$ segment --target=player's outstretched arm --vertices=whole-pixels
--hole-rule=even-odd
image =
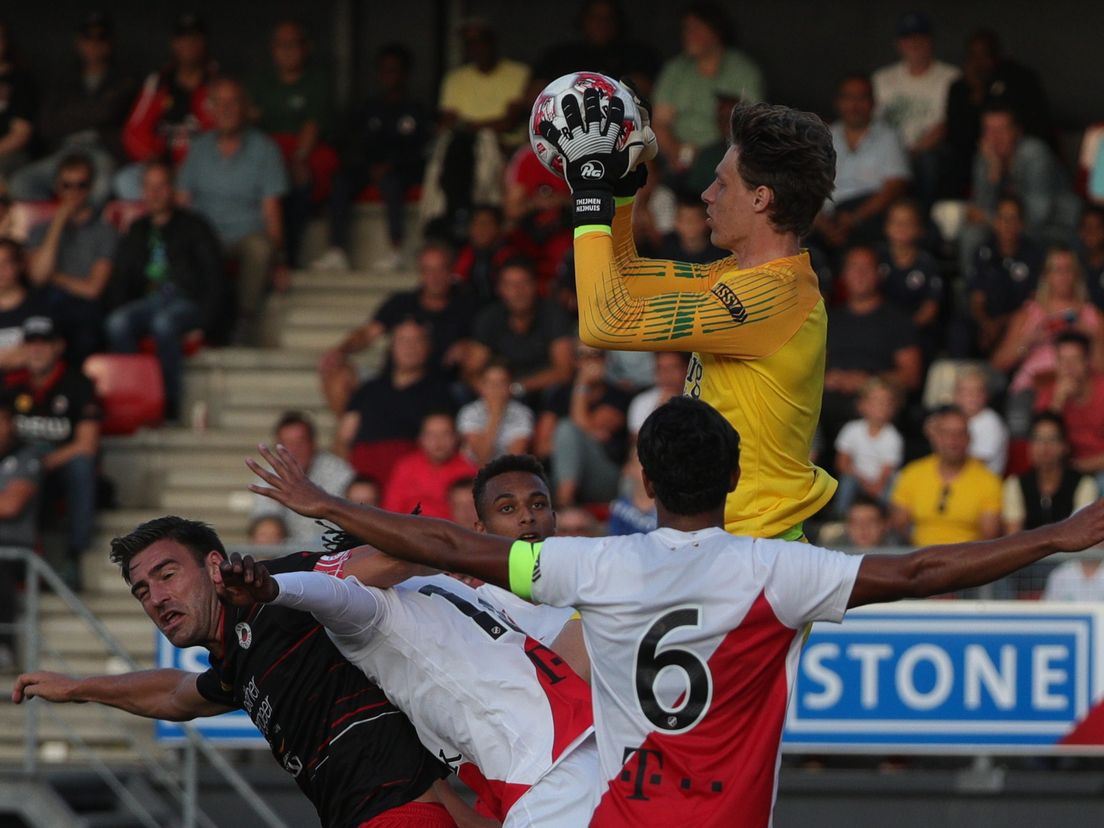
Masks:
[[[232,709],[208,700],[201,695],[196,686],[197,674],[174,669],[157,669],[118,675],[78,678],[58,673],[43,671],[23,674],[18,677],[12,691],[12,701],[17,704],[32,698],[40,698],[53,702],[94,702],[117,708],[136,715],[171,721],[185,721],[200,717],[217,715]]]
[[[1100,499],[1063,521],[1028,531],[1023,531],[995,540],[928,547],[903,556],[869,555],[863,558],[849,601],[849,607],[909,598],[920,598],[975,587],[995,581],[1054,553],[1082,551],[1104,541],[1104,499]]]
[[[246,460],[247,466],[268,485],[250,485],[252,491],[272,499],[302,515],[327,520],[392,556],[440,570],[470,574],[505,588],[509,588],[509,555],[513,539],[477,533],[445,520],[393,513],[371,507],[360,506],[327,493],[309,480],[303,470],[282,445],[272,450],[262,445],[259,452],[272,469],[266,469],[250,458]]]

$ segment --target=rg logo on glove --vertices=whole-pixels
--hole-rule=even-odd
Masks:
[[[580,177],[592,180],[601,180],[605,175],[605,169],[602,163],[594,159],[586,161],[580,168]]]

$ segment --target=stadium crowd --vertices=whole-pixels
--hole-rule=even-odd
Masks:
[[[178,420],[184,355],[198,345],[255,344],[267,294],[287,289],[289,268],[348,269],[354,205],[365,198],[385,204],[390,249],[375,252],[377,270],[417,269],[417,287],[391,295],[370,320],[335,337],[319,366],[320,392],[340,422],[332,452],[320,448],[310,418],[288,411],[274,432],[321,486],[363,502],[471,522],[470,482],[480,466],[505,453],[533,452],[549,466],[562,530],[636,532],[655,527],[655,511],[640,485],[633,438],[648,413],[681,390],[688,354],[599,352],[577,340],[569,188],[539,163],[528,145],[528,105],[548,80],[584,68],[630,78],[651,101],[660,150],[635,211],[637,244],[649,256],[704,263],[718,258],[700,196],[725,150],[727,116],[735,102],[770,99],[770,79],[736,44],[736,26],[719,3],[693,2],[681,13],[681,50],[666,62],[654,47],[631,38],[625,11],[616,0],[584,0],[574,36],[526,65],[500,55],[495,30],[486,20],[467,20],[459,30],[465,62],[445,75],[435,105],[409,92],[413,52],[397,42],[378,51],[372,96],[347,113],[336,113],[328,77],[303,24],[288,19],[270,30],[271,64],[248,79],[227,77],[207,50],[207,24],[192,13],[174,19],[164,66],[141,79],[112,59],[115,32],[109,15],[90,11],[76,27],[72,65],[53,80],[28,76],[18,58],[19,33],[0,23],[0,359],[6,392],[0,404],[0,544],[32,545],[41,502],[66,505],[72,561],[92,536],[100,410],[80,364],[95,351],[133,352],[151,341],[164,373],[168,421]],[[1038,74],[1006,53],[990,28],[968,34],[958,67],[936,59],[936,29],[925,13],[909,12],[891,33],[900,61],[840,78],[830,121],[837,157],[836,188],[807,241],[829,314],[825,394],[815,453],[842,482],[818,538],[826,545],[932,544],[980,539],[1062,518],[1104,489],[1104,147],[1087,131],[1079,172],[1070,169]],[[317,527],[258,502],[249,533],[257,543],[314,540]],[[1065,564],[1046,595],[1104,598],[1104,576],[1092,562]],[[383,341],[388,352],[380,373],[361,377],[350,356]],[[425,239],[413,261],[406,260],[407,204],[417,200]],[[303,231],[317,218],[326,222],[327,247],[317,259],[303,260]],[[1039,581],[1023,581],[1010,594],[1035,596]],[[941,52],[956,50],[949,33],[939,31]]]

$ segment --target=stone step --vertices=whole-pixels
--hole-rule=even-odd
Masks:
[[[313,369],[317,364],[317,355],[312,352],[293,349],[273,349],[238,347],[221,348],[204,350],[189,359],[187,367],[189,374],[213,370],[270,370],[308,368]]]
[[[397,291],[412,289],[417,286],[418,280],[417,271],[410,269],[392,272],[366,271],[322,271],[300,270],[293,272],[291,278],[291,290],[285,295],[293,299],[301,294],[317,295],[328,292],[345,293],[352,296],[380,294],[387,294]]]
[[[253,448],[258,441],[272,439],[272,428],[276,420],[270,407],[266,406],[256,408],[235,406],[221,411],[218,416],[218,427],[246,431],[256,435]],[[336,429],[336,416],[326,407],[320,396],[318,404],[300,409],[309,415],[315,424],[317,436],[317,444],[323,446],[331,446]]]
[[[46,652],[55,651],[63,655],[104,652],[104,645],[81,619],[69,615],[44,617],[39,629],[47,644]],[[108,616],[101,619],[108,629],[123,645],[133,657],[151,657],[154,650],[154,627],[144,614],[125,616]]]
[[[162,508],[104,510],[97,514],[97,537],[113,537],[129,533],[139,524],[171,513]],[[245,539],[245,526],[239,526],[241,514],[230,510],[216,510],[212,509],[201,514],[181,516],[202,520],[214,525],[224,543],[243,543]],[[101,551],[106,555],[107,545]]]
[[[285,327],[316,326],[329,326],[340,339],[344,332],[360,325],[370,318],[379,304],[378,302],[364,302],[335,299],[327,302],[314,302],[287,308],[283,316],[282,323]]]
[[[278,337],[278,343],[280,347],[315,350],[320,353],[333,348],[340,342],[344,331],[328,326],[297,326],[293,328],[287,328],[280,331]]]
[[[240,485],[230,489],[180,488],[175,487],[162,489],[156,494],[157,503],[167,512],[180,514],[205,516],[215,513],[227,513],[231,520],[248,521],[248,516],[252,508],[253,495],[245,489],[251,478],[246,471],[242,476]]]

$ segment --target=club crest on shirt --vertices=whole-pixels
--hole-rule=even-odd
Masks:
[[[235,633],[239,644],[242,649],[249,649],[251,645],[253,638],[251,627],[245,622],[239,622],[235,627]]]
[[[734,322],[738,324],[743,324],[747,318],[747,312],[742,302],[737,295],[728,285],[721,283],[717,283],[711,291],[713,295],[717,297],[728,310]]]

